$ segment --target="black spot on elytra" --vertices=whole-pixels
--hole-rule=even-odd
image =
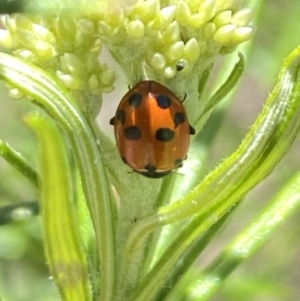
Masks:
[[[128,102],[129,100],[129,105],[135,107],[141,106],[140,105],[142,102],[143,97],[142,95],[138,93],[135,93],[130,96]]]
[[[157,170],[157,169],[155,165],[147,164],[149,165],[147,165],[143,168],[150,172],[153,172]]]
[[[141,174],[146,177],[151,178],[161,178],[165,176],[171,172],[172,171],[163,171],[157,172],[157,170],[156,166],[149,164],[144,167],[144,169],[147,171],[135,171]]]
[[[168,128],[161,128],[156,131],[155,138],[159,141],[168,142],[174,139],[175,135],[175,132],[172,130]]]
[[[126,114],[124,110],[118,110],[116,113],[116,114],[115,118],[123,124],[125,123],[126,118]]]
[[[125,137],[130,140],[134,140],[134,141],[138,140],[142,138],[142,134],[140,129],[136,126],[130,126],[124,129]]]
[[[172,100],[171,99],[169,96],[162,94],[158,95],[157,94],[156,99],[157,103],[160,108],[165,109],[169,108],[171,105]]]
[[[109,122],[111,124],[109,125],[114,125],[115,119],[115,117],[111,118]]]
[[[196,131],[190,124],[189,128],[190,126],[190,135],[195,135]]]
[[[184,113],[182,112],[177,112],[179,113],[175,113],[174,120],[175,127],[176,129],[178,125],[185,122],[186,119]]]
[[[177,168],[182,166],[183,164],[183,160],[181,159],[177,159],[177,161],[176,159],[174,163]]]
[[[126,164],[128,164],[127,159],[125,157],[121,156],[122,161]]]

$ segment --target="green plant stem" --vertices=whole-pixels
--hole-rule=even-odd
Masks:
[[[196,260],[205,248],[219,232],[224,226],[235,211],[236,210],[230,210],[225,213],[212,227],[201,236],[198,237],[191,246],[183,255],[173,268],[171,273],[168,275],[164,285],[158,296],[156,298],[157,301],[164,300],[168,301],[175,300],[176,296],[185,290],[183,289],[186,285],[186,278],[190,283],[189,270],[193,269],[193,265]]]
[[[95,140],[94,134],[89,124],[81,110],[75,105],[76,101],[66,90],[62,85],[48,74],[38,68],[25,63],[17,58],[1,53],[0,56],[0,78],[9,84],[19,89],[34,100],[33,102],[45,110],[48,114],[54,118],[62,129],[66,132],[70,139],[79,168],[86,198],[94,228],[97,247],[99,251],[100,265],[101,292],[99,301],[111,301],[113,293],[114,273],[114,253],[113,228],[109,190],[100,155]]]
[[[150,266],[154,264],[153,259],[158,247],[159,247],[159,241],[162,233],[163,232],[159,230],[151,236],[147,244],[144,257],[145,259],[143,266],[142,275],[144,275],[150,270]],[[175,173],[163,179],[163,182],[161,187],[161,191],[156,204],[155,208],[159,208],[161,206],[166,204],[171,198],[172,193],[177,176],[177,174]]]
[[[32,183],[34,187],[38,189],[38,177],[37,173],[33,168],[20,153],[13,149],[9,144],[5,142],[0,139],[0,155],[11,165],[15,168],[25,177]]]
[[[186,288],[187,295],[185,300],[190,301],[201,301],[210,300],[211,296],[215,293],[222,283],[225,278],[239,265],[252,256],[283,223],[294,213],[300,208],[300,173],[298,173],[275,197],[261,212],[251,223],[249,227],[242,231],[214,261],[210,266],[203,271],[199,271],[197,280]]]

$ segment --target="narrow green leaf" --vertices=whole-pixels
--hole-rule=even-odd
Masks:
[[[212,227],[201,236],[196,239],[186,251],[180,259],[175,265],[165,281],[160,293],[156,298],[157,301],[163,300],[170,301],[175,300],[184,290],[184,289],[193,277],[190,276],[195,274],[195,269],[193,265],[196,260],[205,248],[210,242],[219,232],[229,220],[235,210],[230,210],[225,213]]]
[[[41,144],[41,148],[40,152],[41,156],[41,211],[45,245],[50,269],[56,284],[64,301],[87,301],[91,300],[89,289],[87,263],[84,251],[78,223],[77,224],[74,205],[75,197],[72,181],[70,162],[66,150],[67,148],[59,131],[55,125],[47,119],[35,114],[27,117],[26,122],[37,134]]]
[[[24,176],[32,183],[35,188],[38,188],[38,176],[36,172],[33,168],[20,153],[13,149],[9,144],[5,142],[0,139],[0,156],[2,156],[8,163],[14,167]]]
[[[239,60],[235,65],[233,69],[230,73],[228,77],[225,81],[211,97],[205,106],[203,114],[206,114],[214,108],[221,100],[225,98],[226,95],[235,87],[238,81],[243,73],[244,69],[245,61],[244,57],[242,53],[239,53],[238,56],[239,56]]]
[[[300,172],[289,181],[289,182],[260,213],[250,224],[245,230],[241,232],[215,260],[210,266],[203,271],[198,271],[197,280],[190,284],[186,289],[185,301],[201,301],[210,300],[210,297],[215,293],[222,283],[225,278],[239,265],[252,256],[285,221],[294,213],[299,210],[300,204]]]

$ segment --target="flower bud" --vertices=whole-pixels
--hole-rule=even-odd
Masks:
[[[162,54],[158,52],[157,52],[152,55],[148,57],[147,61],[150,66],[155,70],[161,70],[165,67],[167,62],[165,56]]]
[[[145,32],[145,27],[143,23],[139,20],[135,20],[130,22],[129,23],[127,29],[128,36],[134,38],[140,38],[144,36]]]
[[[53,46],[50,44],[46,42],[42,41],[38,41],[36,45],[35,46],[36,53],[39,58],[46,60],[50,59],[56,56],[56,52]]]
[[[143,1],[138,7],[138,13],[142,22],[145,24],[146,24],[155,19],[157,16],[160,10],[159,3],[157,0],[150,0],[146,1]]]
[[[0,45],[5,48],[9,48],[8,49],[12,47],[13,45],[12,37],[11,36],[8,30],[2,29],[0,29]]]
[[[78,19],[78,24],[81,30],[85,35],[90,36],[96,33],[95,23],[88,19],[80,19],[79,21]]]
[[[182,25],[186,25],[189,23],[192,13],[191,15],[191,11],[188,5],[185,1],[181,0],[177,3],[175,15],[177,21]]]
[[[218,28],[225,25],[231,24],[232,12],[231,10],[226,10],[228,11],[224,11],[217,14],[213,20],[213,22],[216,26]]]
[[[50,44],[54,44],[56,43],[56,39],[53,33],[52,33],[46,28],[45,27],[38,24],[32,24],[32,29],[33,31],[36,35],[37,36],[44,41],[50,43]]]
[[[165,78],[171,78],[175,76],[176,74],[176,69],[174,67],[168,66],[164,69],[164,70],[163,74]]]
[[[20,58],[28,62],[30,62],[36,58],[35,53],[27,49],[17,49],[19,50],[15,50],[13,53],[15,56]]]
[[[106,15],[106,20],[109,25],[115,28],[120,26],[122,24],[124,17],[124,12],[122,8],[118,5],[109,5],[108,11]]]
[[[197,60],[200,54],[200,48],[198,43],[196,39],[194,38],[192,38],[186,43],[184,47],[185,49],[185,54],[184,56],[190,60],[193,61]]]
[[[232,17],[232,24],[234,24],[240,27],[243,26],[248,25],[252,19],[254,15],[254,9],[249,8],[245,8],[236,12]]]
[[[180,27],[178,21],[174,20],[171,24],[169,24],[165,31],[163,35],[164,42],[167,43],[171,43],[177,41],[179,41],[181,37]]]
[[[154,20],[152,24],[152,28],[155,29],[166,29],[169,24],[174,20],[176,10],[176,6],[174,5],[163,8],[163,9],[160,10],[159,14],[157,16]]]
[[[74,54],[70,53],[65,53],[64,56],[65,61],[66,65],[66,66],[68,70],[71,74],[78,74],[78,75],[82,73],[82,70],[86,69],[84,67],[84,66],[83,62]]]
[[[180,41],[176,42],[171,45],[170,46],[167,52],[167,55],[170,60],[178,60],[183,56],[185,49],[185,47],[183,41]]]
[[[11,88],[9,91],[9,96],[14,99],[19,99],[23,97],[24,95],[25,94],[18,89],[16,88]]]
[[[227,25],[220,27],[216,32],[214,36],[214,40],[220,44],[226,45],[227,44],[231,43],[234,37],[236,26],[234,25]]]
[[[243,26],[245,27],[240,27],[235,30],[235,33],[233,38],[233,42],[237,44],[240,43],[244,42],[248,40],[249,40],[253,33],[253,28],[249,26]]]
[[[100,88],[100,84],[98,79],[96,75],[94,73],[93,75],[89,77],[88,81],[88,85],[90,90],[99,90]]]
[[[116,78],[116,74],[114,70],[110,69],[106,69],[100,76],[101,86],[110,86],[114,84]]]
[[[64,85],[66,88],[75,90],[80,88],[80,87],[82,83],[80,78],[72,75],[70,74],[65,74],[61,72],[57,71],[56,74],[59,79]]]

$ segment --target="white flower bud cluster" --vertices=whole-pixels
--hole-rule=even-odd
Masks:
[[[168,1],[152,0],[79,0],[73,2],[66,1],[69,7],[73,3],[73,9],[60,9],[56,15],[48,15],[44,13],[37,16],[18,15],[2,17],[2,22],[5,29],[0,29],[0,45],[13,51],[14,55],[39,66],[57,76],[68,89],[77,93],[83,90],[85,95],[89,95],[93,98],[100,93],[113,91],[116,77],[115,72],[99,62],[99,57],[103,44],[107,46],[129,76],[147,66],[154,77],[169,79],[174,77],[178,73],[188,76],[196,65],[204,70],[211,64],[213,58],[219,54],[224,54],[234,50],[241,43],[250,39],[254,30],[250,23],[254,14],[253,9],[243,8],[243,0],[172,0]],[[19,95],[16,91],[12,91],[12,95]]]
[[[2,17],[2,23],[5,29],[0,29],[0,45],[8,49],[12,50],[14,55],[26,61],[41,67],[59,78],[62,83],[71,91],[76,91],[85,90],[85,95],[95,95],[104,92],[111,92],[114,88],[114,84],[116,77],[115,72],[108,68],[107,64],[101,64],[98,59],[103,45],[102,41],[95,35],[96,29],[94,22],[85,18],[76,19],[72,14],[62,13],[50,20],[47,16],[38,18],[19,14],[12,17],[7,15]],[[10,93],[11,96],[20,97],[20,95],[14,88]]]
[[[177,0],[169,1],[169,6],[163,7],[160,0],[139,0],[129,8],[125,7],[124,1],[118,1],[113,11],[105,14],[103,20],[98,22],[98,32],[102,35],[110,38],[107,42],[112,44],[111,49],[118,46],[117,40],[123,41],[123,46],[125,53],[127,48],[140,48],[136,51],[142,53],[149,66],[165,78],[172,78],[179,72],[187,73],[191,71],[194,65],[205,58],[233,51],[239,44],[250,39],[254,30],[250,23],[254,14],[254,10],[249,8],[242,8],[242,0]],[[182,67],[178,69],[178,61]]]

